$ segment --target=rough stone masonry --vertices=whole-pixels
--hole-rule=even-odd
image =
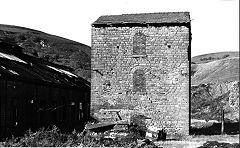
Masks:
[[[107,109],[120,109],[123,117],[128,118],[133,114],[142,114],[152,118],[146,122],[149,126],[153,126],[163,128],[167,131],[168,136],[189,135],[189,110],[190,106],[189,91],[190,78],[189,73],[189,64],[191,45],[191,34],[190,17],[189,12],[168,12],[166,13],[127,14],[119,15],[101,16],[92,24],[92,28],[91,75],[91,107],[97,115]],[[102,113],[103,116],[107,113]]]

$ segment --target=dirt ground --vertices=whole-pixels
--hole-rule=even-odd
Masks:
[[[192,136],[194,135],[186,137],[181,140],[175,140],[157,141],[155,143],[156,145],[161,147],[168,148],[196,148],[203,145],[203,143],[207,142],[208,141],[217,141],[221,143],[221,142],[230,143],[239,143],[239,135],[214,135],[208,136],[202,135]]]

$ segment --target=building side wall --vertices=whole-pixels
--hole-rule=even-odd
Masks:
[[[64,131],[71,131],[75,128],[81,130],[84,128],[84,123],[88,121],[89,117],[90,104],[89,101],[90,99],[88,90],[69,89],[58,87],[54,87],[42,85],[38,85],[19,81],[2,79],[1,77],[0,82],[0,139],[3,138],[14,135],[14,136],[23,135],[25,131],[29,129],[36,130],[42,127],[47,127],[51,125],[55,125],[59,128]]]
[[[189,45],[189,28],[185,26],[172,26],[168,27],[165,26],[161,27],[118,27],[92,28],[92,51],[91,64],[92,68],[91,91],[91,106],[93,110],[105,109],[109,109],[113,108],[122,110],[122,116],[127,119],[133,113],[140,113],[152,118],[148,122],[149,125],[165,128],[168,134],[173,135],[187,135],[189,131],[189,73],[188,51]],[[133,39],[135,34],[140,32],[146,36],[146,53],[139,55],[133,54],[133,49],[134,43]],[[144,92],[138,92],[134,91],[133,80],[133,75],[136,70],[140,70],[144,72],[144,76],[146,88]]]

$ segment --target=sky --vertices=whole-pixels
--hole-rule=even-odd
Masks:
[[[166,12],[189,11],[191,19],[192,43],[192,56],[210,53],[226,51],[239,51],[239,0],[83,0],[85,1],[77,0],[0,0],[0,15],[1,13],[0,24],[12,25],[30,28],[69,39],[91,46],[91,25],[96,19],[102,15],[114,15],[134,13],[143,13]]]

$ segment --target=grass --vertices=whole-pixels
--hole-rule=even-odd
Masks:
[[[23,136],[19,137],[14,137],[6,139],[0,142],[0,147],[60,147],[140,147],[161,147],[168,148],[177,147],[206,148],[218,147],[231,148],[236,148],[240,146],[238,143],[239,139],[239,135],[226,135],[228,134],[220,135],[208,135],[210,136],[202,135],[192,135],[184,137],[178,140],[171,140],[151,142],[142,142],[142,137],[135,133],[139,131],[133,130],[129,131],[127,136],[122,136],[114,139],[108,138],[103,137],[110,132],[100,133],[95,133],[90,131],[86,131],[80,132],[74,130],[70,133],[64,133],[59,130],[56,126],[46,129],[42,128],[35,132],[28,130]]]
[[[155,142],[156,145],[161,147],[168,148],[174,148],[172,147],[179,148],[215,148],[223,146],[221,147],[224,148],[236,148],[240,146],[238,143],[239,143],[239,135],[212,135],[208,136],[204,135],[191,135],[189,136],[184,137],[180,140],[162,141]]]
[[[199,142],[214,141],[222,142],[233,143],[238,143],[239,141],[239,135],[230,135],[225,134],[221,135],[207,135],[209,136],[203,135],[192,135],[188,137],[187,138],[188,141]]]
[[[197,64],[193,64],[192,69],[192,73],[194,73],[194,74],[191,79],[192,79],[192,85],[207,84],[207,83],[216,82],[222,82],[239,81],[239,57],[232,57],[230,58],[229,58],[213,61],[207,63]]]
[[[25,132],[24,136],[8,138],[0,142],[0,147],[77,147],[75,146],[82,147],[132,147],[136,147],[138,143],[137,142],[138,139],[142,139],[139,135],[134,132],[129,131],[129,132],[126,136],[118,137],[114,139],[104,137],[104,136],[109,133],[96,133],[89,131],[78,132],[74,130],[72,133],[63,133],[55,126],[53,126],[53,127],[45,129],[46,128],[42,128],[35,132],[31,132],[30,130]],[[154,147],[153,143],[149,143],[148,145],[152,145]]]

